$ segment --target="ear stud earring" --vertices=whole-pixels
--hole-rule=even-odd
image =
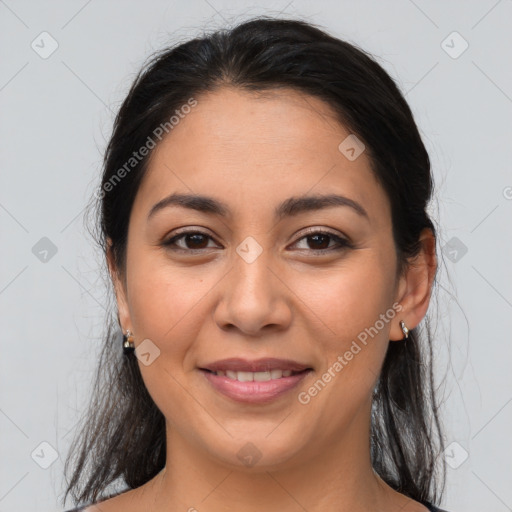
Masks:
[[[399,323],[402,330],[403,334],[404,335],[403,340],[406,340],[409,336],[409,330],[405,324],[405,322],[401,320]]]
[[[126,330],[126,334],[123,334],[123,351],[125,355],[129,354],[133,352],[135,348],[134,339],[132,334],[130,330]]]

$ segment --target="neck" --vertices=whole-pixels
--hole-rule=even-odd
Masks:
[[[295,454],[293,461],[289,460],[279,466],[265,467],[257,464],[251,468],[239,468],[225,464],[205,453],[174,430],[167,426],[167,465],[155,479],[154,509],[167,512],[181,511],[198,512],[205,510],[212,512],[231,510],[241,510],[245,512],[306,510],[310,512],[328,511],[347,512],[361,512],[371,510],[388,510],[387,505],[396,493],[374,473],[370,460],[369,425],[370,409],[366,407],[346,427],[345,431],[332,437],[315,440],[318,444],[312,450],[313,454]]]

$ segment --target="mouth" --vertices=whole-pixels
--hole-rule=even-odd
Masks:
[[[276,380],[298,375],[312,369],[309,368],[299,371],[276,369],[268,371],[251,372],[247,371],[220,370],[216,371],[205,369],[201,369],[201,370],[217,376],[225,377],[231,380],[236,380],[240,382],[263,382],[272,380]]]
[[[306,377],[313,372],[313,368],[290,360],[278,359],[261,359],[257,361],[250,361],[239,359],[229,359],[220,361],[198,368],[215,391],[235,401],[252,404],[266,404],[271,402],[291,391]]]

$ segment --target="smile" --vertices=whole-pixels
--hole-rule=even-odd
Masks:
[[[262,404],[269,403],[284,395],[299,385],[299,383],[313,370],[309,369],[298,371],[274,369],[269,371],[258,372],[236,371],[229,370],[225,371],[219,370],[215,372],[203,369],[200,370],[212,388],[217,392],[235,401],[253,404]]]
[[[267,371],[256,372],[238,371],[227,370],[225,371],[221,370],[214,372],[218,376],[225,376],[233,380],[237,380],[241,382],[259,381],[260,382],[284,378],[300,372],[292,372],[291,370],[287,370],[273,369],[275,370]]]

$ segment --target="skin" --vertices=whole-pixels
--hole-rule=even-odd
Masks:
[[[132,331],[136,346],[147,338],[159,348],[160,354],[148,367],[138,361],[147,389],[167,420],[167,467],[147,484],[91,507],[87,511],[258,511],[425,512],[427,508],[388,487],[373,471],[370,463],[369,440],[371,397],[390,340],[402,344],[401,319],[412,330],[427,312],[436,264],[434,235],[427,229],[421,235],[422,249],[403,275],[397,275],[397,258],[392,233],[390,203],[374,176],[366,152],[350,162],[337,147],[351,133],[337,121],[331,108],[321,100],[290,90],[272,91],[262,95],[225,87],[198,99],[198,104],[152,152],[149,168],[137,194],[130,217],[125,274],[115,267],[110,250],[107,255],[114,282],[121,326]],[[217,393],[197,368],[224,357],[282,357],[306,363],[315,370],[301,382],[300,387],[267,404],[241,404]],[[307,405],[299,403],[297,393],[308,389],[349,349],[353,340],[397,303],[403,308]],[[292,196],[337,193],[358,202],[367,211],[368,219],[346,205],[306,212],[277,221],[272,217],[275,206]],[[232,212],[226,218],[173,206],[146,218],[153,205],[172,192],[204,194],[225,202]],[[334,250],[338,242],[328,237],[320,247],[325,252],[316,256],[309,226],[349,239],[353,247]],[[210,236],[195,242],[185,237],[175,243],[184,251],[180,253],[162,245],[180,228],[200,230]],[[250,265],[235,250],[247,236],[254,237],[264,252]],[[247,442],[254,443],[262,457],[253,467],[246,467],[236,455]],[[184,252],[198,247],[200,252],[194,255]]]

